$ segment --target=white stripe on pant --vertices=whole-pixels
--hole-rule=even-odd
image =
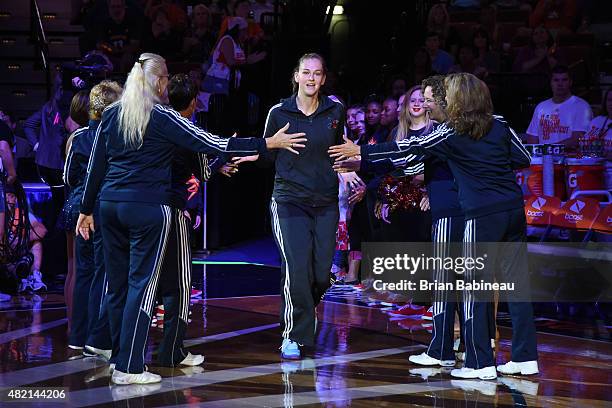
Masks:
[[[165,205],[161,205],[163,217],[163,225],[153,270],[153,273],[148,283],[143,297],[141,301],[140,310],[144,311],[149,318],[149,325],[150,323],[153,306],[153,303],[156,297],[157,287],[162,266],[171,225],[171,208]],[[138,320],[140,317],[140,313],[138,313],[128,359],[127,367],[130,367],[133,352],[135,337],[137,333],[138,324]],[[148,335],[148,331],[144,342],[144,346],[142,352],[142,358],[144,362],[144,357]]]
[[[285,253],[283,240],[278,213],[278,205],[273,197],[271,200],[271,211],[273,219],[274,233],[278,242],[285,265],[285,281],[283,287],[283,294],[285,298],[284,322],[285,327],[281,337],[288,339],[293,327],[293,305],[291,300],[290,287],[290,283],[289,264]]]

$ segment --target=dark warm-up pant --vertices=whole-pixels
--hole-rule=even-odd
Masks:
[[[141,373],[144,369],[144,358],[146,345],[156,293],[171,226],[171,210],[169,206],[143,203],[101,201],[101,223],[104,246],[104,255],[108,279],[107,304],[113,348],[118,345],[116,356],[116,370],[129,373]]]
[[[87,241],[76,235],[75,244],[76,274],[73,295],[73,306],[71,330],[69,344],[75,346],[94,345],[87,342],[98,323],[101,310],[103,292],[105,288],[105,271],[104,267],[101,230],[98,228],[93,234],[93,238]],[[99,227],[99,217],[95,216],[95,225]]]
[[[463,328],[463,314],[454,292],[436,290],[434,294],[433,303],[433,335],[426,354],[433,358],[443,360],[455,360],[453,347],[454,335],[455,312],[459,310],[460,322]],[[434,246],[434,257],[443,258],[461,255],[452,253],[451,244],[459,245],[463,238],[464,217],[445,217],[435,221],[432,226],[432,239]],[[455,278],[455,271],[443,268],[434,270],[433,279],[440,283],[453,282]]]
[[[272,227],[281,258],[281,308],[280,312],[282,336],[303,345],[312,346],[314,342],[314,325],[315,308],[330,285],[330,271],[335,248],[335,237],[339,216],[338,203],[322,207],[313,207],[293,202],[278,202],[273,198],[271,202],[271,211]]]
[[[159,290],[164,308],[164,325],[163,338],[160,344],[157,359],[160,365],[172,367],[178,365],[187,355],[183,348],[183,342],[187,326],[191,288],[191,273],[192,269],[191,258],[191,249],[189,239],[189,230],[190,222],[181,210],[172,208],[172,224],[160,280]]]
[[[464,232],[464,257],[476,256],[477,251],[475,243],[482,242],[517,243],[524,242],[526,238],[526,222],[523,208],[520,208],[466,220]],[[465,367],[477,369],[495,365],[490,341],[491,335],[489,316],[490,312],[490,302],[478,301],[472,292],[464,290],[464,312],[465,316],[464,333],[466,353]],[[527,302],[515,302],[509,299],[508,306],[513,328],[511,360],[515,362],[537,360],[536,336],[532,305]],[[487,253],[488,257],[486,264],[493,268],[497,282],[521,282],[522,290],[528,290],[528,265],[525,252],[518,250],[514,254],[507,250],[502,253]],[[471,281],[475,276],[473,270],[466,269],[465,281]],[[514,246],[508,246],[513,250]]]
[[[100,223],[95,225],[99,226],[94,235],[94,258],[96,266],[90,289],[89,297],[88,312],[89,318],[93,323],[88,333],[86,344],[100,349],[107,350],[113,349],[110,330],[108,311],[108,303],[107,290],[108,282],[104,260],[104,248]],[[115,358],[118,351],[118,347],[114,352]]]

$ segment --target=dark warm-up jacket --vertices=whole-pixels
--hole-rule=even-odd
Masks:
[[[448,123],[442,124],[430,133],[401,141],[361,147],[362,160],[370,160],[397,156],[398,151],[408,155],[423,154],[429,157],[436,157],[447,162],[459,189],[459,202],[467,220],[494,213],[524,207],[521,189],[516,182],[513,170],[529,166],[531,158],[520,139],[502,117],[494,116],[490,131],[478,141],[467,135],[458,134]]]
[[[436,157],[430,157],[426,159],[425,156],[407,155],[403,152],[398,152],[391,157],[375,159],[371,161],[366,160],[362,160],[361,167],[379,173],[390,173],[400,169],[405,176],[412,176],[424,172],[425,182],[431,210],[432,222],[442,218],[464,216],[459,202],[458,189],[451,171],[446,162]],[[433,131],[440,125],[436,123],[429,131]]]
[[[196,152],[216,154],[229,153],[236,156],[243,156],[263,153],[267,151],[265,141],[261,138],[222,138],[204,131],[196,126],[172,109],[158,104],[154,106],[143,139],[143,144],[138,148],[127,146],[118,125],[120,101],[106,108],[97,132],[92,155],[88,167],[88,172],[81,204],[81,214],[91,214],[95,203],[96,196],[101,186],[100,201],[137,202],[177,206],[181,204],[174,202],[171,182],[172,170],[172,161],[177,147],[182,147]]]
[[[337,203],[338,199],[338,176],[332,167],[334,160],[328,156],[327,150],[330,146],[342,143],[345,119],[345,109],[341,104],[332,100],[326,96],[320,96],[318,109],[309,116],[304,115],[297,106],[295,95],[270,108],[265,126],[264,137],[270,137],[289,122],[290,126],[287,132],[292,133],[305,132],[307,140],[305,148],[299,149],[299,156],[287,150],[268,152],[262,159],[269,161],[274,161],[276,170],[273,197],[277,202],[297,202],[311,206],[322,206]]]

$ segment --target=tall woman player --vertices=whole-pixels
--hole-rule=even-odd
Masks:
[[[335,246],[335,237],[339,215],[338,208],[338,178],[332,167],[333,161],[326,153],[329,147],[342,141],[346,109],[339,103],[319,93],[326,77],[325,60],[318,54],[311,53],[301,56],[293,73],[294,94],[271,108],[266,121],[265,138],[274,135],[285,123],[289,122],[289,131],[306,133],[308,142],[299,156],[280,151],[270,154],[266,158],[274,161],[276,170],[274,187],[271,202],[272,226],[278,248],[282,258],[281,281],[281,308],[280,312],[282,336],[281,357],[289,359],[297,359],[301,357],[300,345],[313,346],[316,327],[316,307],[330,284],[330,272]]]

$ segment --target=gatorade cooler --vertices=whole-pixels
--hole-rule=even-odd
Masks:
[[[544,195],[543,190],[543,157],[533,157],[531,161],[531,166],[528,168],[518,170],[515,172],[517,181],[523,192],[524,197],[527,198],[533,196],[540,196]],[[554,157],[554,185],[555,187],[554,196],[564,201],[565,196],[565,170],[562,157]]]
[[[605,170],[605,160],[602,158],[568,158],[566,161],[567,193],[569,198],[575,190],[604,190],[605,188],[604,176]]]

